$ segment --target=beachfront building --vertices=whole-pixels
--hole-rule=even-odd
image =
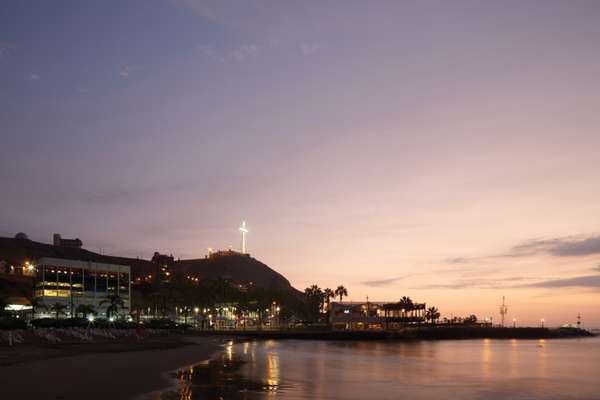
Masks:
[[[408,303],[401,301],[396,303],[374,302],[335,302],[330,304],[330,324],[333,330],[389,330],[400,329],[408,326],[420,324],[425,322],[425,317],[426,307],[425,303]]]
[[[129,310],[131,293],[130,266],[53,258],[40,258],[35,265],[35,296],[39,303],[36,311],[37,317],[46,317],[55,316],[56,303],[63,305],[61,316],[72,317],[76,316],[78,307],[82,305],[92,306],[99,315],[103,315],[110,303],[106,302],[113,296],[117,296],[123,301],[124,307],[119,307],[121,312]]]
[[[426,303],[412,303],[408,304],[402,301],[395,303],[388,303],[383,305],[383,318],[385,325],[385,329],[388,330],[400,329],[404,327],[417,324],[421,324],[425,322],[426,307]]]
[[[330,304],[330,323],[333,330],[382,330],[385,326],[383,319],[383,307],[384,303],[376,302],[334,302]]]

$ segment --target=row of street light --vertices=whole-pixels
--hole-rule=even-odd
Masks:
[[[513,328],[517,328],[516,327],[517,318],[515,316],[512,321],[513,321]],[[544,329],[545,319],[545,318],[541,318],[540,321],[542,329],[543,327]]]

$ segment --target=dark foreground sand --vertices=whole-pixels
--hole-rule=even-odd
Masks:
[[[105,352],[76,355],[68,354],[64,357],[55,354],[35,360],[31,359],[11,365],[0,366],[0,398],[26,400],[30,399],[43,400],[47,399],[82,400],[111,400],[143,398],[152,398],[158,395],[149,393],[165,390],[173,383],[167,378],[167,373],[176,369],[194,364],[207,359],[220,349],[218,338],[185,337],[179,346],[169,346],[165,349],[157,349],[156,345],[149,346],[149,350],[125,351],[112,349]]]

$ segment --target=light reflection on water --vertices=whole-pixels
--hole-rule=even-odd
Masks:
[[[383,399],[440,399],[444,398],[479,399],[600,399],[600,338],[558,340],[474,340],[401,343],[397,342],[337,342],[315,341],[261,341],[241,343],[228,347],[220,358],[179,373],[179,378],[184,384],[175,397],[165,397],[179,400],[218,399],[330,399],[334,400]]]

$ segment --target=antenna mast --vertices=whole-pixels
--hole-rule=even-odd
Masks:
[[[502,304],[500,307],[501,322],[501,326],[504,327],[505,319],[506,314],[507,316],[508,309],[507,305],[505,303],[505,298],[503,295],[502,300]]]

